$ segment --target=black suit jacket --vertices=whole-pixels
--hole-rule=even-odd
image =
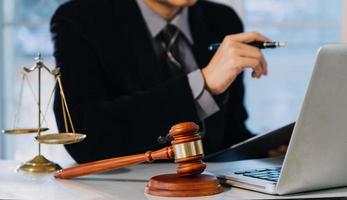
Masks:
[[[61,68],[62,79],[68,103],[75,126],[78,132],[87,134],[87,138],[81,143],[66,146],[67,150],[77,162],[83,162],[138,153],[163,147],[157,143],[158,136],[166,134],[172,125],[180,122],[189,121],[199,122],[187,76],[183,75],[173,79],[165,80],[161,67],[156,58],[149,32],[135,0],[75,0],[62,5],[53,16],[51,23],[51,29],[55,49],[54,54],[57,66]],[[244,124],[247,116],[243,103],[244,93],[242,75],[240,75],[225,93],[214,97],[221,110],[213,115],[206,119],[206,133],[203,140],[204,148],[206,154],[220,150],[249,137],[250,135]],[[225,35],[242,32],[243,28],[241,21],[232,9],[221,5],[200,0],[197,4],[189,8],[189,22],[194,40],[193,53],[200,68],[206,67],[213,54],[207,48],[212,43],[222,41]],[[64,132],[64,126],[59,95],[56,95],[54,108],[59,130]]]

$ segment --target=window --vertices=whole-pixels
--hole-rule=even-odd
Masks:
[[[5,116],[4,111],[4,81],[3,77],[4,73],[4,62],[3,53],[3,33],[2,29],[3,25],[3,16],[4,15],[0,14],[0,128],[1,130],[4,126],[4,120]],[[0,138],[0,157],[1,159],[4,151],[4,147],[3,136],[1,133]],[[0,10],[3,10],[2,6],[4,5],[0,3]]]
[[[2,0],[0,7],[1,23],[0,34],[0,38],[1,52],[0,50],[1,73],[0,77],[1,85],[0,91],[3,109],[1,119],[2,123],[0,128],[12,129],[13,125],[13,119],[17,109],[21,84],[21,72],[23,67],[32,67],[35,63],[34,58],[38,52],[42,52],[45,64],[53,68],[54,66],[54,60],[52,56],[52,46],[51,37],[49,31],[49,21],[53,13],[59,4],[67,0]],[[38,153],[37,143],[34,139],[34,135],[22,135],[14,136],[6,135],[1,137],[3,150],[2,158],[19,160],[24,161],[33,158]],[[28,85],[24,85],[23,99],[20,109],[18,127],[36,127],[38,122],[37,119],[37,108],[35,100]],[[67,155],[62,145],[42,145],[43,154],[54,161],[66,161]],[[53,78],[43,72],[43,95],[43,102],[42,111],[44,111],[54,83]],[[52,109],[51,108],[46,117],[51,132],[57,132]],[[29,75],[33,91],[37,96],[37,72]]]
[[[269,65],[269,76],[259,80],[251,79],[249,73],[246,77],[246,103],[250,116],[247,123],[249,128],[255,133],[259,133],[280,127],[297,119],[314,64],[316,52],[320,46],[325,44],[341,42],[342,27],[342,0],[332,0],[328,1],[322,0],[264,0],[260,1],[254,0],[244,0],[244,6],[243,19],[247,31],[256,31],[261,33],[276,41],[289,41],[289,46],[273,50],[263,50]]]

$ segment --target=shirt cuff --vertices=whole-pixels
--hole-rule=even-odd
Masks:
[[[203,120],[207,118],[220,110],[220,108],[219,107],[210,93],[204,86],[204,79],[202,74],[200,70],[198,69],[188,74],[188,79],[191,90],[194,98],[195,104],[200,121],[201,120]]]

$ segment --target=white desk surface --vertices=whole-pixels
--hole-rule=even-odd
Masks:
[[[143,192],[149,178],[156,175],[166,173],[171,173],[175,171],[176,164],[145,164],[107,173],[87,176],[71,180],[58,180],[53,178],[52,175],[32,175],[15,172],[19,162],[0,160],[0,199],[21,199],[44,200],[110,200],[116,200],[120,199],[135,200],[148,199],[152,200],[187,199],[217,200],[222,199],[267,199],[280,198],[280,196],[272,196],[240,189],[236,188],[230,188],[226,187],[224,192],[220,194],[212,196],[195,198],[166,198],[147,195]],[[337,189],[306,193],[304,197],[314,197],[347,196],[347,188]],[[208,163],[208,170],[214,170],[227,167],[225,163]],[[300,197],[303,195],[290,195],[281,198]]]

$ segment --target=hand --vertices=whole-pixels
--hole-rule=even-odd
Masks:
[[[268,151],[268,153],[269,157],[273,157],[282,156],[286,154],[287,149],[287,145],[281,145],[275,149],[272,149]]]
[[[217,95],[223,93],[231,84],[235,79],[244,69],[249,68],[253,68],[252,77],[255,78],[259,78],[263,75],[267,75],[268,71],[266,61],[260,49],[246,44],[253,41],[269,41],[269,39],[255,32],[249,33],[243,33],[231,35],[226,36],[218,49],[208,65],[201,71],[205,79],[205,83],[207,88],[213,95]]]

